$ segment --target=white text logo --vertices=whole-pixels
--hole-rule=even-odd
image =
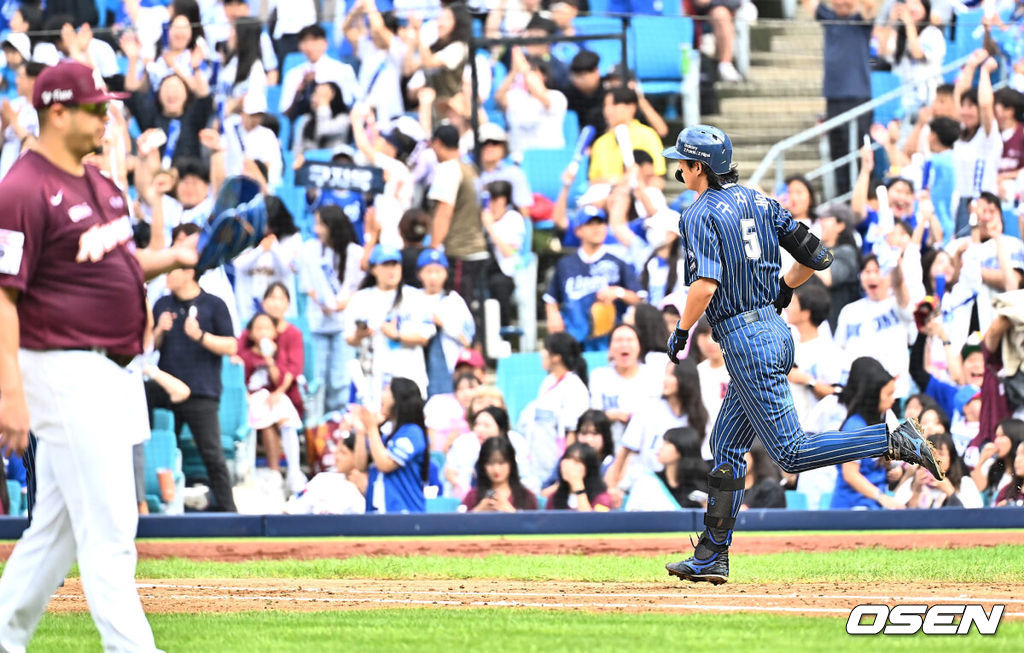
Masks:
[[[1005,609],[1005,605],[995,604],[988,614],[982,605],[951,604],[930,606],[922,604],[889,606],[874,604],[857,605],[850,613],[846,627],[847,633],[853,635],[909,635],[921,632],[930,635],[964,635],[969,633],[973,624],[980,635],[994,635]],[[954,622],[959,617],[959,623]]]

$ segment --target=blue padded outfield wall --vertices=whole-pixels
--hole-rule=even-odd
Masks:
[[[239,515],[199,514],[183,516],[147,515],[140,518],[138,538],[362,536],[524,535],[643,533],[669,532],[694,533],[703,529],[703,511],[684,510],[673,512],[631,512],[579,513],[568,511],[542,511],[505,514],[329,515]],[[739,512],[736,528],[741,531],[822,530],[935,530],[1024,528],[1024,511],[1018,507],[1000,508],[879,511],[806,511],[771,509],[756,509]],[[28,524],[24,518],[4,517],[0,519],[0,540],[16,540]]]

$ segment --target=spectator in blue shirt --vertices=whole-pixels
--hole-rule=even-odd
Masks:
[[[934,214],[938,221],[942,231],[942,235],[936,234],[933,240],[943,243],[948,242],[954,234],[953,200],[956,178],[953,155],[953,147],[959,137],[960,127],[959,122],[947,117],[937,117],[930,121],[929,148],[932,153],[926,164],[926,177],[923,182],[924,186],[929,192]]]
[[[838,399],[848,410],[847,417],[840,429],[844,432],[855,431],[884,421],[884,414],[894,404],[895,380],[876,359],[861,356],[852,363],[847,384]],[[831,504],[831,509],[871,509],[903,507],[886,494],[887,484],[887,466],[881,458],[872,458],[840,464]]]
[[[366,495],[368,513],[421,513],[425,511],[425,499],[423,489],[428,480],[430,463],[423,412],[424,404],[419,386],[413,381],[402,377],[395,377],[382,393],[381,412],[384,422],[379,424],[376,416],[364,407],[354,407],[362,431],[356,441],[355,455],[357,467],[368,470],[369,478]]]
[[[580,209],[572,221],[571,227],[581,241],[580,247],[575,253],[564,256],[558,261],[553,279],[544,297],[549,333],[568,332],[588,351],[607,349],[611,331],[625,312],[627,305],[635,305],[641,301],[638,282],[634,268],[605,250],[604,244],[608,230],[608,218],[604,210],[589,205]]]

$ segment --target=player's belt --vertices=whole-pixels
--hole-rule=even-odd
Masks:
[[[134,355],[119,354],[113,353],[105,348],[97,347],[70,347],[64,349],[70,351],[86,351],[102,355],[116,364],[120,367],[124,368],[128,366],[135,357]]]
[[[763,320],[767,320],[779,316],[773,306],[766,306],[760,308],[744,312],[732,317],[725,319],[712,327],[713,336],[715,340],[721,342],[722,338],[734,331],[740,328]]]

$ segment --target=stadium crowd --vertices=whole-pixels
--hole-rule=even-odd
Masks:
[[[1,176],[32,143],[39,127],[31,101],[33,80],[44,67],[67,57],[89,64],[108,87],[132,93],[124,103],[112,103],[104,148],[91,159],[134,198],[135,241],[177,243],[201,231],[225,179],[241,173],[258,180],[266,195],[270,229],[258,247],[197,278],[194,270],[177,270],[149,284],[154,342],[143,362],[150,410],[172,415],[176,434],[187,427],[203,465],[188,481],[202,488],[189,505],[234,512],[237,497],[259,495],[273,509],[295,512],[422,512],[432,500],[468,511],[569,510],[666,510],[703,506],[711,453],[708,438],[729,382],[721,351],[704,321],[695,328],[687,358],[670,365],[664,345],[686,299],[677,216],[693,197],[667,197],[663,145],[670,128],[627,69],[602,65],[600,55],[566,40],[587,0],[471,2],[291,2],[262,21],[244,0],[107,1],[102,31],[93,3],[5,3]],[[1024,497],[1024,213],[1014,213],[1024,187],[1024,14],[1017,5],[986,21],[985,46],[971,53],[953,85],[940,78],[953,4],[836,0],[811,7],[826,29],[824,93],[832,116],[872,98],[866,70],[887,65],[912,87],[892,123],[859,126],[867,136],[848,203],[818,204],[816,186],[801,176],[766,191],[835,250],[835,263],[799,289],[785,315],[797,345],[790,378],[796,409],[806,430],[853,429],[883,421],[888,410],[918,418],[949,468],[942,483],[916,468],[875,458],[795,475],[782,474],[760,445],[749,452],[746,507],[786,507],[788,494],[813,507],[876,509],[1023,505]],[[484,343],[489,329],[523,340],[523,294],[539,293],[544,335],[536,370],[496,381]],[[530,151],[573,148],[568,119],[597,133],[586,157],[565,168],[557,196],[535,195],[519,161]],[[265,464],[241,477],[226,458],[222,434],[231,368],[241,369],[242,425],[259,443]],[[729,0],[693,1],[687,8],[701,17],[723,83],[742,81],[732,62],[732,20],[742,4]],[[297,181],[312,161],[342,172],[378,170],[373,190]],[[552,37],[548,42],[470,52],[475,23],[487,37]],[[136,467],[140,511],[146,509],[146,445],[138,445]],[[523,383],[533,399],[510,414],[506,396]],[[490,107],[475,141],[469,114],[477,102]],[[26,480],[20,459],[6,464],[8,479]],[[484,319],[488,299],[498,299],[497,325]],[[620,3],[624,12],[653,12],[645,3]],[[843,137],[833,139],[835,157],[844,154]]]

